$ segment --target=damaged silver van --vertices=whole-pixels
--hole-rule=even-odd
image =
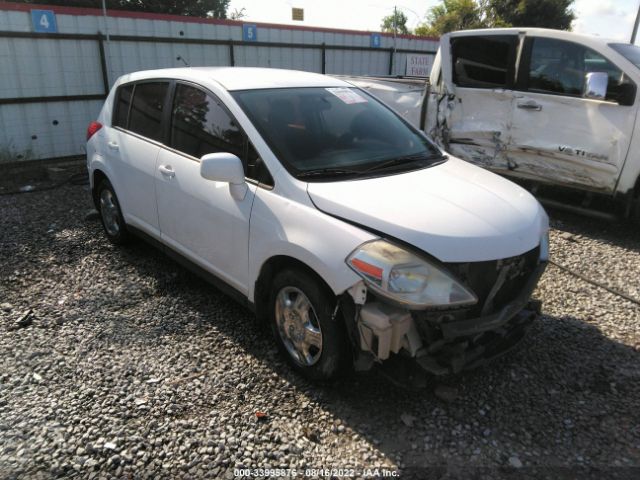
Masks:
[[[553,204],[553,195],[545,199],[545,192],[560,192],[577,200],[573,208],[585,212],[640,217],[640,133],[636,124],[639,104],[636,85],[640,84],[640,47],[597,37],[547,29],[520,28],[516,29],[488,29],[455,32],[442,36],[427,87],[416,93],[415,78],[395,87],[386,80],[347,79],[382,99],[423,130],[442,147],[453,155],[519,181],[530,187],[544,203]],[[413,87],[411,100],[406,90],[409,85]]]

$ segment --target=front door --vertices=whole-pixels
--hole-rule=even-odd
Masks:
[[[630,79],[618,68],[598,52],[576,43],[544,37],[533,37],[526,40],[522,56],[518,86],[513,105],[511,136],[508,155],[511,161],[514,175],[557,184],[608,192],[613,192],[627,154],[635,120],[632,105],[634,100],[628,97]],[[607,72],[609,77],[607,96],[603,101],[583,98],[585,74],[590,72]]]
[[[219,101],[210,94],[199,88],[189,84],[177,83],[172,106],[168,140],[170,149],[162,149],[158,157],[156,173],[156,189],[161,237],[165,243],[203,268],[214,274],[244,294],[248,292],[248,251],[250,214],[256,187],[249,183],[247,193],[242,201],[232,198],[228,183],[206,180],[200,176],[200,158],[207,153],[230,152],[243,159],[244,135],[237,123]]]

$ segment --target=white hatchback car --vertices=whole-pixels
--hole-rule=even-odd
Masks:
[[[96,121],[88,128],[87,159],[94,201],[99,210],[107,237],[116,244],[124,243],[132,233],[145,237],[243,302],[271,324],[278,346],[296,368],[311,378],[327,379],[349,368],[365,369],[394,355],[409,358],[430,373],[444,374],[475,366],[505,350],[521,338],[535,315],[528,300],[546,265],[548,254],[548,217],[537,201],[523,189],[496,175],[444,154],[421,133],[369,94],[341,80],[313,73],[260,68],[182,68],[131,73],[118,79]]]

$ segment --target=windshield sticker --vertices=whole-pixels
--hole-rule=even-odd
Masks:
[[[334,95],[344,102],[346,104],[367,103],[368,100],[355,91],[348,88],[340,87],[334,88],[326,88],[325,90]]]

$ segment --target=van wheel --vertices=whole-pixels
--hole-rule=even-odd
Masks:
[[[96,192],[98,207],[105,234],[109,241],[117,245],[121,245],[126,243],[130,240],[130,236],[123,218],[118,200],[113,188],[109,181],[105,179],[101,181]]]
[[[297,269],[287,269],[277,274],[273,281],[269,304],[271,325],[278,347],[295,369],[312,380],[329,380],[348,370],[349,351],[346,334],[341,321],[331,318],[337,301],[326,287],[305,271]]]

